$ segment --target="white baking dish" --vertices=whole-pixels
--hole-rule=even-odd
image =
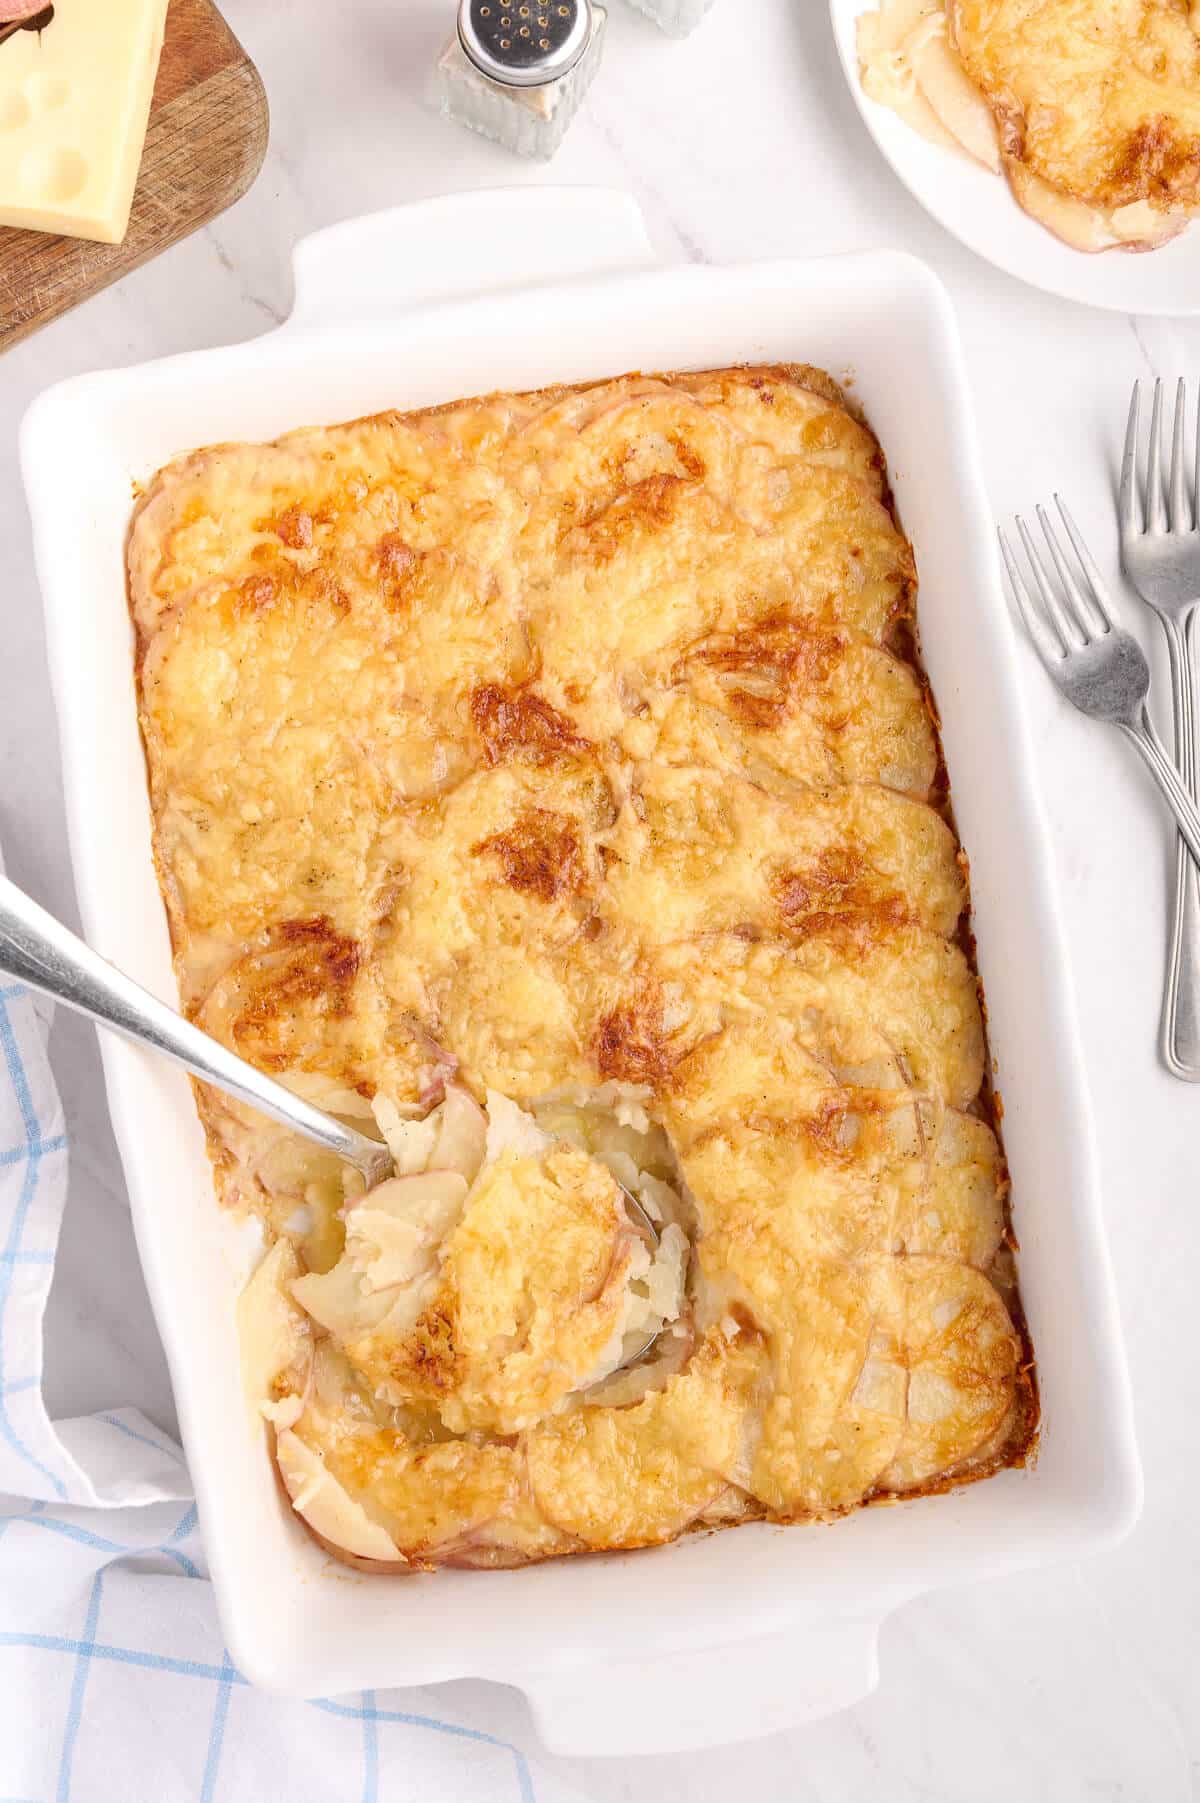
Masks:
[[[218,1213],[188,1084],[173,1068],[106,1037],[104,1066],[144,1270],[167,1351],[228,1646],[246,1676],[271,1690],[314,1695],[479,1675],[522,1687],[549,1746],[568,1753],[661,1750],[750,1736],[847,1705],[874,1686],[880,1620],[907,1599],[941,1585],[1078,1555],[1126,1532],[1138,1512],[1140,1484],[1089,1123],[1042,823],[953,316],[942,288],[922,264],[892,253],[726,268],[656,267],[635,207],[617,194],[528,190],[427,203],[334,228],[298,247],[296,312],[285,326],[252,343],[69,381],[38,399],[25,420],[21,446],[45,608],[80,906],[91,943],[161,996],[174,1000],[166,926],[154,877],[122,572],[132,485],[181,449],[486,391],[598,377],[629,369],[803,359],[846,374],[888,450],[899,509],[920,563],[922,640],[942,715],[959,825],[971,858],[978,939],[1014,1181],[1023,1292],[1039,1361],[1045,1428],[1037,1465],[946,1496],[865,1511],[831,1528],[744,1527],[645,1553],[563,1561],[519,1572],[380,1579],[331,1568],[280,1500],[263,1443],[242,1407],[233,1309],[246,1243]]]

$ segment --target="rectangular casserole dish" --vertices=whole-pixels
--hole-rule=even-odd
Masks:
[[[242,1403],[233,1303],[253,1252],[245,1232],[220,1215],[187,1081],[116,1040],[103,1043],[106,1078],[146,1278],[167,1351],[230,1654],[254,1683],[305,1696],[477,1675],[522,1686],[550,1746],[568,1753],[668,1750],[767,1732],[854,1701],[873,1686],[878,1623],[904,1599],[964,1577],[994,1575],[1104,1545],[1132,1525],[1140,1484],[1083,1088],[1041,820],[953,319],[944,291],[920,263],[889,253],[730,268],[656,268],[636,210],[619,195],[541,190],[445,199],[333,228],[298,247],[296,312],[284,327],[253,343],[70,381],[40,397],[25,420],[21,450],[45,605],[75,866],[85,930],[95,947],[174,1004],[168,937],[153,871],[122,564],[133,486],[182,449],[486,392],[592,379],[631,369],[805,360],[847,374],[888,455],[901,523],[917,550],[923,654],[939,705],[959,828],[971,862],[976,931],[1013,1180],[1023,1297],[1038,1355],[1044,1427],[1037,1465],[947,1495],[866,1511],[826,1529],[753,1526],[644,1553],[575,1560],[513,1573],[457,1573],[397,1582],[331,1570],[274,1489],[270,1463]]]

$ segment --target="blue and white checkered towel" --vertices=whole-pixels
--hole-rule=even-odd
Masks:
[[[274,1803],[373,1803],[377,1799],[434,1799],[441,1803],[581,1803],[580,1795],[504,1736],[520,1730],[520,1706],[503,1690],[471,1684],[433,1692],[375,1693],[311,1704],[282,1702],[251,1691],[229,1661],[219,1633],[183,1453],[134,1409],[118,1409],[85,1419],[50,1421],[41,1395],[42,1333],[68,1179],[68,1132],[46,1054],[47,1006],[0,980],[0,1803]]]

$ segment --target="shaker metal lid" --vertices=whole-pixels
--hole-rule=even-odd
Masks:
[[[464,54],[481,73],[504,86],[537,87],[558,80],[573,68],[587,45],[591,24],[589,0],[459,0],[458,35]]]

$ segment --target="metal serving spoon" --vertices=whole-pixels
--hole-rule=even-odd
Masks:
[[[387,1147],[307,1103],[233,1053],[107,962],[7,879],[0,876],[0,969],[138,1044],[160,1051],[193,1074],[299,1133],[360,1170],[370,1188],[394,1174],[394,1160]]]
[[[107,962],[7,879],[0,876],[0,969],[130,1040],[163,1053],[197,1077],[244,1102],[329,1151],[360,1171],[371,1188],[395,1174],[394,1160],[388,1148],[305,1101],[233,1053]],[[621,1185],[634,1226],[657,1245],[657,1228],[637,1199]]]

